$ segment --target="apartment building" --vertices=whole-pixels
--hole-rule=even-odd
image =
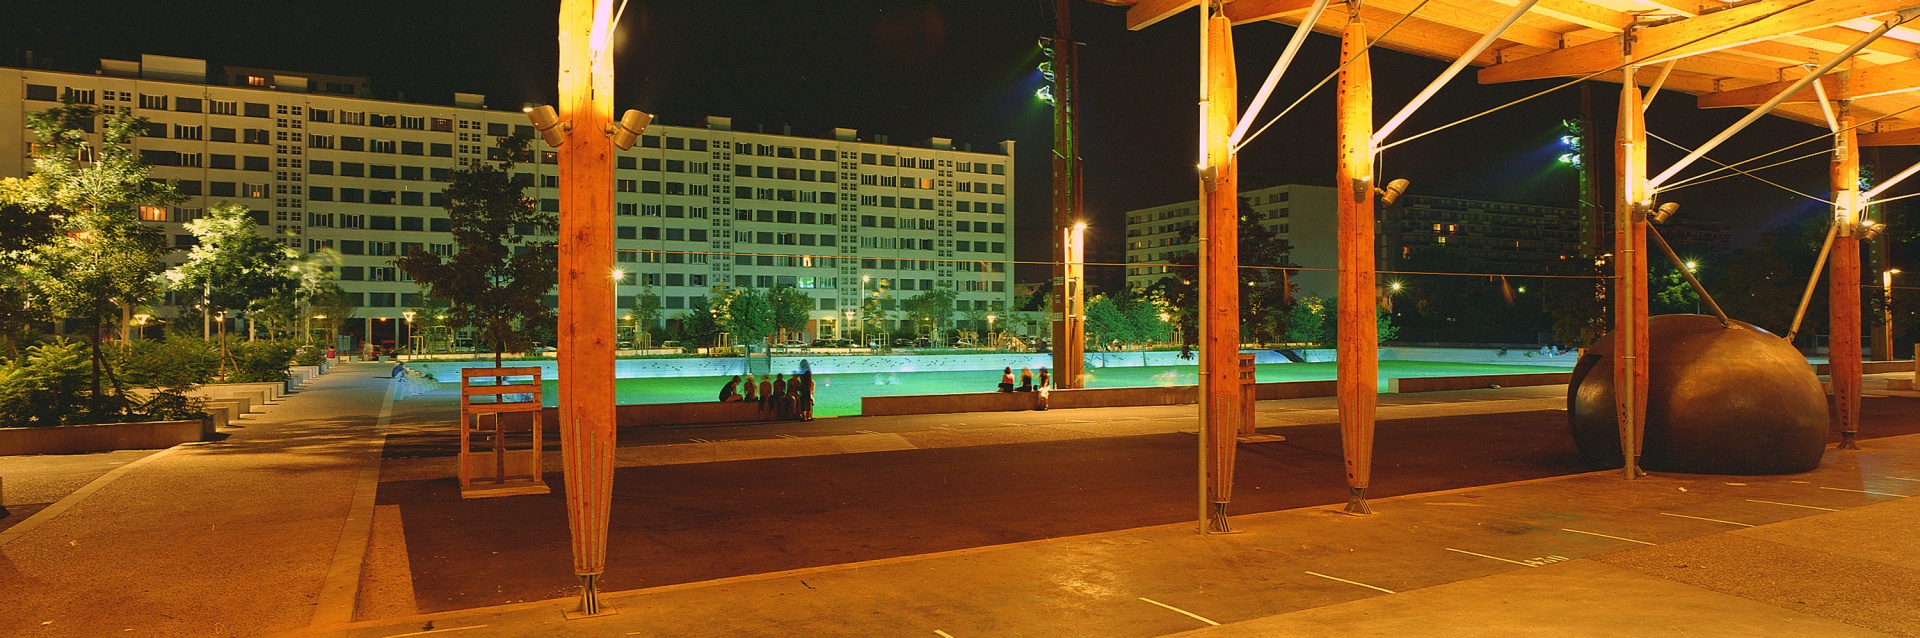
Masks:
[[[940,137],[912,146],[890,144],[882,134],[863,142],[852,128],[819,138],[733,130],[730,118],[709,116],[692,127],[654,123],[635,147],[616,156],[616,246],[622,311],[645,289],[661,295],[667,320],[675,320],[715,286],[799,288],[815,300],[810,336],[838,337],[862,302],[862,285],[887,288],[891,304],[922,291],[952,287],[960,311],[1002,310],[1012,295],[1014,142],[983,153]],[[103,60],[96,74],[0,68],[0,115],[14,123],[0,128],[1,176],[23,176],[30,170],[33,141],[25,116],[69,101],[112,113],[129,112],[149,122],[134,146],[159,178],[173,180],[188,199],[172,207],[143,209],[140,218],[165,230],[176,248],[190,247],[193,239],[181,226],[221,201],[249,206],[263,234],[307,253],[331,249],[343,254],[337,282],[361,304],[345,331],[360,338],[399,341],[403,312],[422,305],[421,290],[391,263],[413,248],[450,256],[454,249],[442,191],[456,169],[495,159],[495,138],[533,131],[517,103],[509,110],[489,108],[484,95],[457,93],[447,105],[372,99],[365,78],[229,67],[212,74],[204,60],[147,55],[138,61]],[[514,167],[528,194],[543,211],[558,212],[557,154],[536,139],[533,156]]]
[[[1282,185],[1240,192],[1240,197],[1266,227],[1291,245],[1290,259],[1307,270],[1296,273],[1293,280],[1302,293],[1333,297],[1337,282],[1331,271],[1337,264],[1333,241],[1335,235],[1334,194],[1332,187],[1297,185]],[[1197,251],[1197,242],[1190,240],[1182,241],[1182,230],[1198,225],[1197,199],[1127,212],[1126,251],[1126,282],[1129,287],[1144,288],[1173,273],[1173,268],[1166,265],[1176,258]]]

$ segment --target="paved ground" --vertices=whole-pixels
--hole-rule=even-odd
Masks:
[[[1840,635],[1858,628],[1915,636],[1909,535],[1917,514],[1904,503],[1860,507],[1920,492],[1920,437],[1877,438],[1863,453],[1833,453],[1819,472],[1764,478],[1656,476],[1629,484],[1610,475],[1574,474],[1556,387],[1383,397],[1382,423],[1375,488],[1381,494],[1555,475],[1540,481],[1375,501],[1381,516],[1357,519],[1307,505],[1342,501],[1329,400],[1262,403],[1260,424],[1292,438],[1245,448],[1235,509],[1240,535],[1200,537],[1187,521],[1193,444],[1190,407],[823,420],[811,423],[646,432],[623,442],[616,514],[625,541],[607,581],[618,616],[561,622],[555,597],[571,584],[556,500],[525,497],[457,506],[434,437],[452,417],[448,396],[420,396],[387,404],[386,364],[346,365],[230,429],[231,439],[149,455],[136,466],[114,458],[0,459],[0,475],[35,475],[37,500],[72,493],[29,524],[0,531],[0,636],[239,635],[278,633],[525,635],[581,634],[732,635],[1162,635],[1210,626],[1233,635],[1272,635],[1257,623],[1297,618],[1309,627],[1337,626],[1301,615],[1352,605],[1399,633],[1578,634],[1713,634],[1697,622],[1728,612],[1779,635]],[[1871,398],[1865,408],[1869,437],[1920,429],[1920,399]],[[1671,614],[1612,608],[1626,594],[1572,586],[1597,581],[1669,603]],[[446,533],[499,531],[490,549]],[[448,586],[460,575],[484,574],[496,589]],[[1507,625],[1487,624],[1499,605],[1527,607]],[[1685,544],[1736,536],[1774,545]],[[1776,582],[1819,595],[1788,602]],[[429,610],[525,599],[529,602],[425,614]],[[503,573],[536,585],[511,593]],[[1805,529],[1768,525],[1809,515]],[[377,450],[386,433],[396,442],[383,460]],[[1555,590],[1550,602],[1514,596]],[[452,556],[488,569],[459,571]],[[1415,593],[1429,601],[1396,608]]]
[[[146,457],[157,451],[153,450],[121,450],[86,454],[15,456],[0,456],[0,532],[15,525],[113,469]]]

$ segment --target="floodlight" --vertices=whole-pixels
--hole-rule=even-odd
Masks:
[[[1384,189],[1375,189],[1383,206],[1390,206],[1407,190],[1410,185],[1409,179],[1396,179],[1388,182]]]
[[[550,105],[524,106],[523,111],[527,114],[534,128],[541,133],[543,140],[551,147],[558,148],[564,144],[566,135],[572,128],[571,121],[560,121],[554,108]]]
[[[1886,227],[1884,223],[1876,222],[1862,222],[1857,233],[1858,236],[1861,241],[1873,241]]]
[[[1050,105],[1057,104],[1052,92],[1051,85],[1045,85],[1040,87],[1034,92],[1037,99]]]
[[[1679,210],[1680,206],[1677,202],[1666,202],[1648,213],[1648,221],[1657,224],[1663,224]]]
[[[647,128],[650,123],[652,116],[642,111],[629,109],[623,113],[619,121],[608,123],[606,132],[612,139],[612,143],[621,150],[629,150],[643,131]]]

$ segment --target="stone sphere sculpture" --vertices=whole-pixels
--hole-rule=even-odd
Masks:
[[[1641,466],[1649,470],[1691,473],[1752,475],[1797,473],[1815,469],[1822,458],[1829,428],[1828,398],[1807,359],[1781,338],[1746,322],[1734,321],[1731,329],[1708,315],[1665,315],[1650,317],[1649,387]],[[1596,470],[1623,466],[1616,412],[1612,362],[1613,334],[1599,339],[1577,363],[1569,386],[1568,407],[1572,433],[1581,458]]]

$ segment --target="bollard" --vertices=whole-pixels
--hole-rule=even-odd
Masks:
[[[1239,379],[1241,386],[1241,412],[1239,423],[1238,436],[1244,437],[1256,435],[1255,404],[1257,396],[1255,354],[1239,354]]]

